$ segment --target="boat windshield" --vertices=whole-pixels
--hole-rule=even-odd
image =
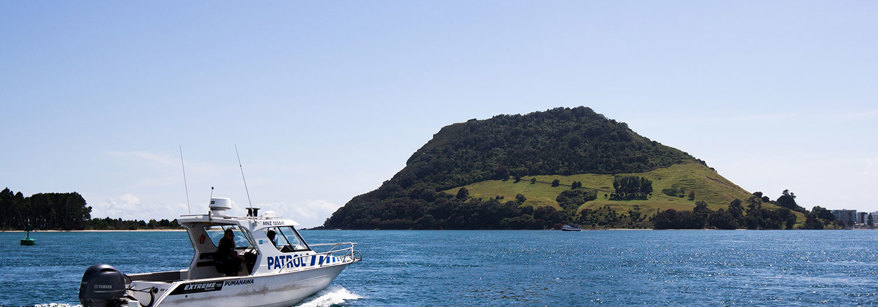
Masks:
[[[274,237],[272,240],[274,245],[283,252],[289,252],[310,250],[309,248],[294,229],[289,226],[284,226],[280,227],[273,227],[265,228],[264,230],[269,238],[272,238],[272,232]]]
[[[250,239],[248,235],[244,232],[236,225],[213,225],[209,226],[204,226],[204,229],[208,236],[215,245],[219,247],[219,241],[223,238],[224,234],[227,229],[232,229],[235,236],[234,237],[236,248],[248,248],[253,246]]]

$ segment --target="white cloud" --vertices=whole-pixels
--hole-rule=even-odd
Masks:
[[[136,195],[127,193],[117,197],[109,198],[96,204],[92,204],[92,217],[97,218],[105,217],[143,220],[147,221],[151,219],[176,219],[182,214],[189,214],[186,203],[167,203],[144,201]],[[342,206],[325,200],[306,200],[298,202],[275,202],[257,203],[253,206],[260,208],[260,213],[264,214],[268,211],[274,211],[277,216],[291,219],[296,221],[303,227],[313,227],[322,225],[325,219]],[[246,201],[241,203],[232,199],[232,209],[228,212],[230,215],[241,216],[245,215],[248,205]],[[191,214],[202,214],[207,212],[207,205],[199,203],[191,206]]]
[[[302,227],[313,227],[322,225],[326,218],[342,206],[325,200],[304,200],[304,201],[293,203],[282,202],[268,203],[261,203],[257,206],[262,208],[260,212],[273,211],[279,216],[292,219],[300,223]]]
[[[869,120],[878,117],[878,110],[864,110],[864,111],[844,113],[839,114],[835,116],[836,119],[843,120]]]
[[[158,153],[142,151],[109,151],[106,154],[114,158],[127,162],[133,162],[135,166],[153,169],[158,167],[172,175],[181,178],[182,166],[180,158],[177,154]],[[200,160],[190,158],[185,160],[186,172],[201,173],[215,175],[223,168],[218,165]],[[236,165],[229,164],[226,169],[236,168]]]
[[[116,170],[118,190],[102,195],[105,200],[93,205],[93,217],[105,217],[146,220],[167,218],[172,219],[188,212],[179,156],[175,154],[140,151],[113,151],[105,153],[119,164]],[[320,225],[338,209],[343,199],[347,199],[369,188],[353,188],[345,194],[322,183],[311,175],[325,170],[306,164],[296,165],[264,163],[251,163],[247,170],[247,180],[255,207],[260,207],[262,212],[273,211],[279,216],[292,219],[300,223],[302,227],[312,227]],[[242,184],[238,166],[232,162],[227,165],[211,163],[195,159],[187,159],[185,164],[189,195],[191,202],[191,214],[207,213],[207,199],[212,187],[216,187],[213,197],[229,197],[233,199],[230,215],[243,216],[249,203]],[[302,195],[303,200],[286,201],[291,193]]]
[[[128,193],[115,198],[111,198],[107,199],[102,202],[92,205],[92,217],[121,217],[125,218],[135,212],[139,210],[139,206],[141,203],[140,198],[135,195]]]
[[[92,208],[91,216],[94,218],[101,218],[106,217],[128,219],[135,219],[147,221],[151,219],[175,219],[181,214],[186,213],[186,203],[163,204],[156,202],[151,202],[145,203],[136,195],[130,193],[126,193],[117,197],[109,198],[96,204],[89,204]]]
[[[165,166],[174,166],[179,165],[180,160],[169,156],[165,155],[142,151],[111,151],[106,153],[113,157],[142,160]]]

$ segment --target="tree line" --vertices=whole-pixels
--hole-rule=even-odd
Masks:
[[[826,227],[836,227],[835,217],[830,211],[819,206],[815,206],[810,212],[795,203],[793,194],[785,190],[777,202],[772,202],[760,192],[755,193],[745,201],[734,199],[727,208],[714,211],[710,210],[705,202],[699,200],[692,211],[679,211],[671,209],[659,212],[652,220],[654,229],[703,229],[707,228],[722,229],[794,229],[797,219],[793,211],[804,212],[807,221],[798,229],[822,229]],[[771,210],[763,207],[763,203],[777,204],[782,202],[783,204],[780,209]]]
[[[29,226],[35,229],[62,229],[67,230],[82,229],[90,218],[91,209],[81,195],[75,192],[71,193],[40,193],[26,197],[20,192],[13,192],[8,187],[0,192],[0,229],[24,229]]]
[[[0,192],[0,229],[6,229],[23,230],[29,227],[33,229],[56,230],[81,230],[85,229],[104,230],[181,228],[176,220],[170,221],[166,219],[145,221],[141,220],[128,220],[105,218],[91,219],[92,208],[88,206],[85,199],[78,192],[64,193],[39,193],[26,197],[20,192],[14,192],[7,187]]]
[[[651,228],[650,217],[637,206],[627,212],[619,213],[608,207],[592,209],[578,210],[581,205],[597,198],[597,190],[578,187],[560,192],[556,198],[561,210],[548,206],[534,207],[524,204],[527,200],[524,195],[518,194],[514,200],[505,200],[499,196],[487,199],[473,198],[466,188],[460,188],[454,195],[438,192],[425,186],[409,189],[390,183],[381,186],[376,192],[358,196],[327,219],[322,228],[364,229],[556,229],[567,223],[586,225],[593,228]]]

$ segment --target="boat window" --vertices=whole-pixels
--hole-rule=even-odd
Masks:
[[[288,226],[281,227],[275,227],[265,228],[266,234],[273,231],[275,235],[273,242],[276,247],[283,252],[289,252],[310,250],[308,247],[293,228]]]
[[[238,226],[234,225],[213,225],[209,226],[205,226],[204,229],[215,246],[219,246],[219,242],[223,237],[226,229],[232,229],[235,236],[234,237],[236,248],[245,248],[252,247],[249,236],[246,236]]]

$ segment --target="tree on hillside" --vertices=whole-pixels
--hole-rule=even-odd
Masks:
[[[811,211],[809,215],[813,215],[817,218],[828,221],[833,222],[835,221],[835,216],[830,210],[823,208],[820,206],[814,206]]]
[[[835,215],[831,211],[826,209],[819,206],[814,206],[811,211],[806,213],[806,218],[805,225],[801,228],[806,229],[823,229],[824,227],[836,222],[835,219]],[[843,227],[845,225],[838,225]]]
[[[835,222],[835,216],[828,210],[819,206],[814,206],[811,211],[806,214],[806,219],[805,223],[802,227],[802,229],[824,229],[825,226]]]
[[[645,200],[652,192],[652,182],[648,179],[644,177],[634,176],[616,176],[613,185],[615,192],[611,197],[612,200],[633,200],[638,199]]]
[[[748,198],[747,203],[747,212],[748,214],[757,210],[761,210],[762,208],[762,202],[760,198],[757,198],[753,196],[752,196]]]
[[[567,190],[560,193],[556,198],[556,200],[561,207],[570,215],[574,215],[579,206],[586,202],[597,199],[597,194],[595,190],[586,189],[584,190]]]
[[[694,212],[695,216],[701,219],[707,219],[707,217],[711,212],[711,211],[708,207],[706,202],[702,201],[697,201],[695,207],[693,210],[693,214]]]
[[[536,178],[532,178],[530,181],[530,184],[535,184],[536,182]]]
[[[733,215],[726,210],[720,209],[718,211],[711,213],[708,219],[709,225],[718,229],[737,229],[738,225],[738,219],[733,216]]]
[[[794,211],[802,212],[806,212],[806,209],[798,205],[795,200],[796,197],[794,193],[789,192],[789,190],[785,189],[780,197],[776,200],[777,205]]]
[[[551,184],[552,187],[558,187],[560,185],[560,181],[558,179],[554,179]]]
[[[792,211],[786,208],[781,208],[777,210],[776,211],[776,216],[777,214],[779,220],[783,221],[784,225],[785,225],[785,229],[792,229],[795,224],[796,220],[796,216],[792,213]]]
[[[741,200],[737,199],[735,199],[729,203],[728,212],[737,220],[742,218],[743,216],[744,211]]]
[[[654,229],[703,229],[705,221],[699,218],[691,211],[677,211],[672,209],[668,209],[659,213],[659,214],[655,216],[653,220],[654,224]]]
[[[466,200],[468,197],[469,199],[469,194],[468,190],[464,187],[461,187],[458,191],[456,198],[459,200]]]

